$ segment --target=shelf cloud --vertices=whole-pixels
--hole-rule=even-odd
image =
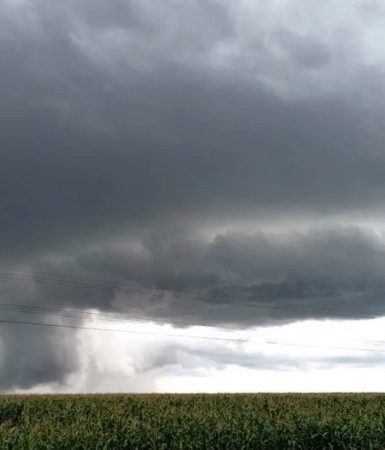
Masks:
[[[379,43],[384,37],[384,10],[381,3],[367,0],[339,6],[332,2],[267,1],[177,0],[153,2],[145,0],[70,0],[64,3],[50,0],[5,0],[0,11],[0,291],[6,304],[79,311],[70,324],[82,325],[81,312],[92,310],[148,317],[183,328],[194,322],[243,328],[310,319],[354,319],[383,316],[385,304],[385,246],[382,228],[384,214],[385,178],[383,73],[385,56]],[[79,365],[80,351],[74,332],[52,329],[24,330],[0,327],[1,387],[32,387],[42,383],[61,382]],[[20,319],[20,311],[0,313],[5,320]],[[47,317],[35,310],[37,321]]]

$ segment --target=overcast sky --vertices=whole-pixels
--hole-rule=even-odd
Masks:
[[[385,83],[385,7],[380,1],[218,0],[2,0],[0,12],[0,390],[95,391],[151,391],[368,390],[361,373],[371,373],[370,390],[384,390],[385,362],[380,330],[385,316]],[[71,325],[73,329],[1,322],[2,321]],[[102,327],[121,330],[113,332],[82,329]],[[129,316],[143,320],[127,323]]]

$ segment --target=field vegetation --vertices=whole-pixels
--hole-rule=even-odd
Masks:
[[[224,449],[240,450],[245,449],[261,450],[278,449],[385,449],[385,396],[377,394],[317,395],[254,394],[250,395],[236,394],[200,395],[130,395],[0,396],[0,449],[179,449]]]

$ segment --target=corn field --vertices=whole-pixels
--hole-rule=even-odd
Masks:
[[[278,449],[385,449],[385,395],[365,394],[327,395],[266,394],[166,395],[104,395],[0,396],[0,449],[167,449],[224,449],[240,450],[245,449],[261,450]]]

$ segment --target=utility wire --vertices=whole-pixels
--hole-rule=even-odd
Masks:
[[[195,326],[217,328],[224,330],[231,333],[238,333],[242,331],[247,331],[248,327],[227,326],[202,322],[182,321],[170,319],[162,319],[149,316],[140,316],[129,314],[116,314],[86,311],[46,307],[31,305],[27,305],[4,303],[0,303],[0,311],[7,313],[16,313],[38,315],[43,315],[53,317],[73,319],[95,319],[110,322],[128,322],[130,323],[134,321],[159,323],[163,325],[167,324],[177,326]],[[385,341],[377,340],[364,340],[360,339],[359,342],[363,342],[375,345],[384,345]]]
[[[208,303],[209,299],[218,300],[218,298],[211,295],[205,295],[194,293],[189,294],[171,291],[155,288],[149,288],[133,286],[128,283],[111,281],[98,281],[94,279],[63,275],[51,274],[47,272],[31,271],[12,271],[8,268],[6,272],[0,266],[0,278],[12,279],[17,278],[29,281],[57,286],[75,287],[94,290],[105,290],[109,291],[123,287],[133,292],[146,293],[161,296],[172,293],[177,296],[172,300],[184,299],[190,302],[198,301],[207,306],[218,306]],[[261,310],[280,310],[282,306],[286,309],[301,312],[318,312],[327,315],[338,316],[338,311],[334,311],[328,308],[316,307],[306,307],[306,305],[296,305],[285,303],[285,305],[269,304],[257,304],[249,302],[245,303],[237,302],[237,307],[249,308]],[[375,313],[362,312],[357,315],[363,318],[370,318],[377,317]],[[221,296],[223,298],[234,299],[228,295]],[[95,280],[94,285],[92,280]],[[87,280],[86,282],[81,280]]]
[[[67,310],[69,309],[63,310],[59,308],[49,308],[31,305],[25,305],[4,303],[0,303],[0,311],[8,313],[14,313],[44,315],[51,317],[56,317],[62,319],[94,319],[111,322],[117,321],[120,322],[131,322],[135,321],[159,323],[163,325],[167,324],[171,325],[196,326],[201,326],[219,328],[228,331],[226,332],[237,333],[244,331],[242,328],[232,327],[227,327],[214,324],[210,324],[198,322],[174,321],[166,321],[162,319],[145,316],[123,315],[122,316],[96,313],[85,311]],[[359,339],[359,342],[374,345],[384,345],[385,341],[369,339]],[[285,343],[279,342],[280,345],[286,345]],[[307,345],[298,344],[300,346],[305,346]]]
[[[380,353],[385,354],[385,349],[383,350],[376,349],[370,348],[357,347],[337,346],[308,344],[304,344],[289,342],[283,342],[272,340],[268,340],[263,343],[270,345],[278,345],[305,348],[331,349],[338,350],[346,350],[351,351],[349,350],[368,352]]]
[[[246,343],[247,339],[226,338],[196,335],[192,335],[168,333],[162,333],[142,331],[94,327],[88,327],[75,325],[57,324],[41,322],[36,322],[0,319],[0,324],[19,325],[24,325],[60,328],[76,329],[98,331],[116,332],[132,334],[147,335],[154,335],[159,336],[209,340],[229,342]],[[269,340],[262,340],[261,344],[281,346],[288,346],[304,348],[319,348],[349,351],[369,352],[385,354],[385,350],[374,349],[372,348],[352,347],[336,346],[322,345],[302,344],[287,342],[281,342]]]
[[[73,318],[93,318],[96,316],[99,320],[114,321],[146,321],[157,322],[162,324],[166,323],[183,326],[190,326],[215,327],[227,330],[231,332],[239,331],[240,328],[235,326],[213,324],[205,322],[189,321],[183,321],[171,319],[165,319],[155,318],[151,316],[142,316],[130,314],[103,313],[99,311],[95,313],[87,311],[81,311],[70,309],[64,309],[51,307],[20,304],[0,303],[0,310],[7,312],[18,312],[30,314],[37,314],[50,315]]]
[[[57,324],[41,322],[36,322],[13,320],[0,319],[0,324],[28,325],[35,326],[51,327],[64,328],[74,329],[89,330],[99,331],[116,332],[124,333],[145,335],[149,335],[184,338],[195,339],[199,339],[219,341],[232,342],[244,343],[247,341],[244,339],[228,338],[215,337],[199,335],[178,334],[170,333],[161,333],[144,331],[130,330],[111,328],[89,327],[76,325],[62,324]]]
[[[149,321],[157,323],[167,323],[178,326],[200,326],[220,328],[232,332],[236,332],[240,331],[238,327],[234,326],[227,326],[195,321],[189,321],[167,320],[151,317],[147,317],[130,314],[116,314],[99,312],[96,314],[91,312],[75,310],[63,309],[55,307],[7,303],[0,303],[0,310],[7,312],[17,312],[26,314],[30,314],[54,316],[61,318],[73,318],[78,319],[93,318],[97,317],[100,320],[115,321]],[[6,269],[0,267],[0,275],[12,279],[16,277],[31,281],[44,283],[59,286],[82,288],[105,289],[109,290],[123,286],[128,287],[136,292],[149,292],[153,294],[163,295],[170,292],[165,290],[144,288],[114,281],[99,280],[92,278],[84,278],[75,276],[52,274],[48,272],[17,270],[8,268]],[[177,293],[178,297],[184,298],[189,301],[198,300],[206,305],[210,297],[197,294],[191,294]],[[335,315],[335,311],[331,312],[325,308],[308,308],[297,305],[284,304],[284,309],[308,310],[312,312],[321,311],[325,313],[329,312]],[[241,307],[245,308],[249,307],[261,309],[274,309],[283,307],[280,305],[262,304],[242,304],[238,303],[236,307]],[[383,345],[385,342],[377,340],[366,341],[376,345]],[[277,345],[288,345],[301,346],[301,344],[285,343],[277,343]],[[375,314],[362,314],[360,316],[375,317]],[[378,351],[368,349],[368,351]],[[341,349],[350,349],[342,347]]]
[[[125,315],[116,315],[88,312],[89,311],[63,310],[58,308],[38,307],[40,306],[3,303],[0,303],[0,311],[8,313],[17,313],[53,316],[62,319],[70,318],[75,319],[96,319],[104,321],[112,322],[116,321],[121,322],[129,321],[128,322],[138,321],[145,322],[153,322],[162,324],[190,326],[200,326],[220,328],[228,332],[237,333],[243,331],[242,328],[236,327],[229,327],[199,322],[192,322],[171,320],[167,320],[145,316]],[[360,343],[364,342],[364,343],[376,345],[384,345],[385,341],[377,340],[359,340]],[[285,345],[283,342],[281,345]]]

